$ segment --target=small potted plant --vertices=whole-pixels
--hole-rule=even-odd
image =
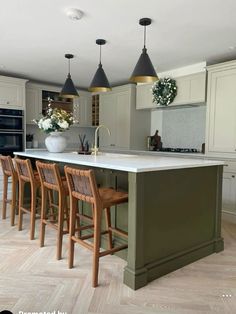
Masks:
[[[33,146],[33,141],[34,135],[32,134],[26,134],[26,148],[32,148]]]

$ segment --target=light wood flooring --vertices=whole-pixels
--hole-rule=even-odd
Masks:
[[[0,311],[4,309],[11,310],[14,314],[20,311],[27,312],[59,311],[69,314],[103,313],[110,314],[176,313],[180,314],[207,313],[231,314],[236,313],[236,226],[227,222],[223,222],[223,235],[225,239],[225,251],[209,256],[154,281],[144,288],[134,291],[130,289],[122,283],[123,269],[127,262],[115,256],[103,257],[100,261],[99,287],[95,289],[91,287],[91,252],[76,245],[75,269],[67,269],[67,236],[64,242],[63,258],[60,262],[55,259],[56,252],[55,247],[55,231],[47,229],[46,234],[45,248],[39,248],[38,233],[38,221],[36,232],[37,240],[29,241],[28,217],[24,216],[24,231],[18,232],[16,227],[10,227],[9,217],[4,221],[0,219]]]

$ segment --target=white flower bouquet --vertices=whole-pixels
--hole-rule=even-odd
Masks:
[[[57,132],[62,132],[68,130],[70,126],[74,124],[76,122],[72,114],[67,112],[64,110],[56,108],[51,108],[51,104],[49,103],[47,108],[46,113],[40,120],[32,120],[38,125],[39,129],[40,129],[46,133]]]

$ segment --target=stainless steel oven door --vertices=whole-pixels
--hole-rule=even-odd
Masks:
[[[21,132],[17,131],[12,132],[8,132],[4,130],[0,130],[0,154],[7,155],[13,155],[13,152],[16,151],[23,151],[23,146],[24,136],[22,130]]]
[[[0,113],[0,129],[6,131],[22,131],[23,129],[23,118],[22,116],[6,115],[1,115]]]

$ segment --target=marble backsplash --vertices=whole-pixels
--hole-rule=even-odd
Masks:
[[[162,117],[162,130],[161,134],[163,145],[163,147],[171,147],[175,148],[179,147],[184,148],[195,148],[201,150],[202,145],[205,141],[205,134],[206,112],[206,106],[200,106],[196,107],[182,108],[179,109],[163,110]]]

